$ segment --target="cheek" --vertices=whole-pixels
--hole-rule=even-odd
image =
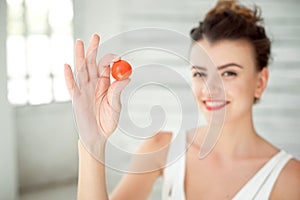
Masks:
[[[192,90],[195,97],[198,98],[199,97],[199,93],[200,91],[198,87],[197,88],[197,84],[193,81],[192,86]]]
[[[202,93],[204,85],[201,81],[197,80],[198,81],[193,80],[192,83],[192,89],[194,96],[198,99],[202,97]]]
[[[254,95],[255,91],[253,79],[243,79],[243,81],[241,81],[229,83],[224,84],[225,89],[227,97],[230,101],[231,98],[233,100],[238,98],[238,99],[242,98],[245,103],[249,101],[249,102],[253,102]]]

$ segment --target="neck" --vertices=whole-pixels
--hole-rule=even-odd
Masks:
[[[232,157],[241,156],[248,154],[255,151],[260,137],[256,133],[254,128],[251,113],[249,116],[245,116],[233,122],[225,122],[223,126],[218,128],[213,128],[218,126],[211,125],[209,134],[213,134],[215,135],[219,134],[219,137],[213,149],[212,153],[228,157]],[[200,134],[200,137],[197,137],[197,143],[201,145],[203,141],[204,137],[207,131],[200,131],[205,134]]]
[[[221,131],[219,139],[216,144],[214,151],[223,155],[233,156],[236,155],[242,155],[246,153],[250,150],[255,149],[255,143],[256,143],[258,138],[259,138],[255,131],[252,121],[252,119],[248,120],[240,120],[240,122],[230,123],[225,123]]]

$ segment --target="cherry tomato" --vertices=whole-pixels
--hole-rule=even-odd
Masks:
[[[113,63],[111,71],[113,78],[117,80],[122,80],[126,79],[130,76],[132,72],[132,68],[130,64],[124,60],[120,60],[118,61]]]

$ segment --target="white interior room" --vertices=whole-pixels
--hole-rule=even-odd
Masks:
[[[188,37],[191,28],[196,26],[207,10],[215,4],[216,0],[125,0],[91,0],[87,1],[77,0],[0,0],[0,122],[1,126],[0,141],[0,200],[57,200],[76,199],[78,164],[77,145],[78,137],[74,122],[71,103],[63,80],[63,66],[66,62],[74,65],[73,54],[74,43],[77,38],[82,39],[87,44],[92,34],[97,32],[101,37],[102,42],[108,41],[118,34],[131,30],[148,27],[154,27],[172,30]],[[272,40],[272,60],[269,67],[270,71],[270,77],[269,86],[260,102],[254,108],[254,118],[257,130],[262,136],[281,148],[300,159],[300,36],[300,0],[258,0],[254,2],[261,7],[268,33]],[[149,111],[142,106],[149,103],[150,108],[154,101],[146,95],[139,95],[136,101],[136,108],[131,111],[136,120],[149,120]],[[167,59],[161,55],[145,51],[133,56],[140,63],[148,59],[158,63],[163,62]],[[121,172],[108,168],[107,181],[110,192],[123,174]],[[149,199],[160,199],[161,185],[161,180],[158,180]],[[135,140],[131,142],[125,142],[120,139],[119,143],[126,149],[134,149]],[[125,50],[136,39],[132,38],[123,43]],[[170,122],[168,126],[176,126],[176,120]],[[253,4],[253,1],[241,0],[247,4]],[[183,64],[175,67],[179,72]],[[155,92],[155,88],[150,89],[145,91]],[[162,39],[160,43],[171,43]],[[170,113],[177,111],[175,107]]]

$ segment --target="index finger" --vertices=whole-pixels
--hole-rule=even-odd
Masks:
[[[99,60],[98,65],[98,77],[107,76],[105,77],[110,76],[109,72],[111,71],[105,69],[109,68],[112,63],[117,61],[121,58],[118,55],[114,54],[107,54],[105,55]]]

